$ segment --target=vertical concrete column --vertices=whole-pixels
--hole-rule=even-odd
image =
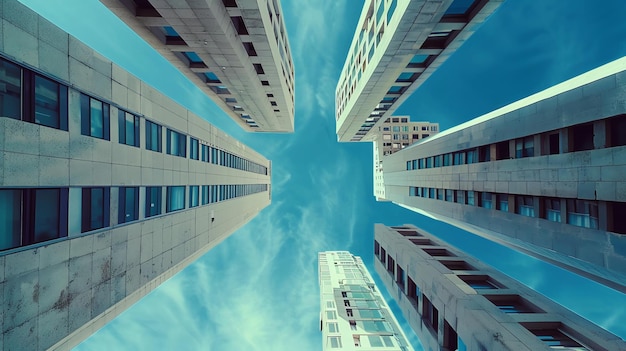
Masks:
[[[601,230],[605,231],[609,230],[609,207],[607,202],[605,201],[598,201],[598,229]]]
[[[569,128],[564,128],[559,131],[560,150],[559,151],[561,154],[573,151],[573,131]]]
[[[514,159],[515,157],[515,151],[516,153],[515,144],[515,139],[511,139],[513,140],[509,140],[509,159]]]
[[[593,131],[594,135],[593,139],[594,145],[594,149],[601,149],[607,147],[607,125],[606,120],[601,120],[593,122]]]
[[[489,145],[490,159],[491,161],[495,161],[497,158],[497,147],[496,143],[492,143],[494,144]]]
[[[536,218],[540,218],[544,217],[541,215],[545,212],[544,210],[545,204],[543,200],[542,202],[542,197],[534,196],[533,197],[533,207],[534,213]]]
[[[534,155],[532,156],[538,156],[546,154],[547,153],[543,150],[547,150],[547,149],[542,143],[542,136],[541,134],[538,134],[534,135],[533,143],[534,151]],[[547,138],[543,138],[544,140]]]
[[[567,223],[567,200],[562,198],[561,200],[560,198],[560,203],[561,221],[563,223]]]

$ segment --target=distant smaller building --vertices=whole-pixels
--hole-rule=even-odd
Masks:
[[[373,157],[374,163],[373,168],[374,190],[374,195],[378,201],[387,201],[385,198],[385,186],[383,168],[383,156],[390,155],[422,139],[439,132],[439,124],[421,121],[419,122],[411,122],[410,116],[393,116],[386,119],[384,123],[377,128],[377,135],[373,142]]]
[[[609,351],[626,350],[626,344],[623,340],[568,310],[538,293],[462,252],[436,237],[412,225],[387,227],[381,224],[375,224],[374,267],[386,287],[398,304],[403,314],[420,339],[424,350],[498,350],[533,351],[544,350]]]
[[[398,322],[376,286],[360,257],[353,256],[349,251],[328,251],[318,253],[318,261],[320,292],[320,328],[323,338],[322,350],[343,350],[366,351],[384,350],[389,351],[413,351],[405,335],[400,328]]]

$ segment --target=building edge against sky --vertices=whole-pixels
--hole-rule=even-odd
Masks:
[[[417,334],[425,350],[502,350],[531,351],[560,349],[575,350],[614,351],[626,350],[626,342],[529,288],[467,255],[433,235],[411,225],[389,227],[376,223],[374,243],[374,264],[376,271],[412,328]]]
[[[552,263],[626,293],[626,228],[623,217],[626,212],[626,117],[625,89],[626,83],[626,58],[621,58],[538,93],[428,138],[383,159],[386,199],[418,212],[423,213]]]
[[[295,74],[290,47],[282,14],[280,0],[218,0],[206,1],[144,0],[99,0],[198,87],[247,132],[294,132]]]
[[[338,140],[343,142],[354,141],[371,141],[375,139],[377,127],[393,114],[395,110],[451,56],[499,6],[503,0],[430,0],[422,1],[400,0],[366,0],[336,88],[336,129]]]
[[[354,256],[348,251],[328,251],[318,253],[318,276],[320,288],[320,327],[322,334],[322,350],[336,350],[373,351],[383,349],[391,351],[414,351],[381,293],[360,257]]]
[[[15,0],[4,0],[1,5],[0,78],[4,87],[0,94],[0,152],[2,165],[0,175],[0,233],[0,290],[2,301],[0,348],[7,350],[28,347],[34,349],[70,349],[160,284],[206,252],[250,220],[271,202],[271,162],[122,69]]]

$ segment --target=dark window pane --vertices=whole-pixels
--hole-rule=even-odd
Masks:
[[[120,190],[120,204],[119,208],[120,214],[119,219],[119,223],[124,223],[136,220],[138,219],[138,187],[121,187]]]
[[[109,217],[108,216],[109,196],[108,192],[110,188],[84,188],[82,191],[82,232],[85,232],[101,228],[108,226]]]
[[[586,124],[582,125],[579,125],[572,127],[573,145],[573,151],[579,151],[590,150],[594,148],[593,139],[594,135],[593,130],[593,124]]]
[[[0,190],[0,208],[3,208],[0,212],[0,250],[20,246],[21,242],[21,202],[22,190]]]
[[[133,115],[127,112],[125,114],[125,134],[126,138],[125,143],[129,145],[133,145],[134,146],[138,144],[135,139],[136,133],[136,129],[138,129],[138,124],[136,124],[136,122],[137,118]]]
[[[35,212],[34,235],[34,243],[53,239],[59,237],[59,203],[60,191],[57,189],[38,189],[35,193]]]
[[[185,208],[185,186],[175,186],[167,188],[167,212],[170,212],[183,209]]]
[[[104,137],[103,122],[103,103],[95,99],[90,99],[90,135],[95,137],[102,138]]]
[[[149,217],[161,214],[161,187],[146,187],[146,217]]]
[[[0,59],[0,85],[3,89],[0,89],[0,115],[4,117],[8,117],[16,119],[21,119],[21,68],[18,66]],[[2,248],[1,243],[0,248]]]
[[[35,78],[35,123],[55,128],[60,128],[59,107],[59,85],[55,82],[43,77],[36,75]]]

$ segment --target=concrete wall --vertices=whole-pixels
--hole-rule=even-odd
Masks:
[[[0,295],[2,299],[0,350],[38,349],[70,349],[160,284],[223,240],[270,203],[269,191],[166,214],[145,219],[141,202],[145,197],[145,186],[232,184],[270,184],[271,169],[264,175],[165,154],[165,127],[197,138],[203,143],[217,147],[270,168],[270,162],[261,155],[227,135],[114,64],[15,0],[6,0],[1,3],[0,50],[7,59],[69,86],[69,111],[68,132],[0,116],[0,186],[4,188],[69,187],[71,193],[83,186],[111,186],[110,222],[108,227],[86,233],[70,230],[68,237],[0,252]],[[111,141],[80,135],[80,91],[111,104]],[[117,186],[140,186],[140,215],[138,221],[118,225]],[[139,148],[118,143],[118,107],[140,116],[141,143]],[[163,125],[163,153],[145,150],[145,118]],[[81,215],[72,211],[77,204],[70,199],[70,218]]]
[[[431,234],[410,225],[403,226],[417,231],[421,238],[429,238],[434,245],[426,246],[414,244],[394,229],[378,224],[375,227],[375,239],[415,283],[420,291],[420,296],[416,304],[407,298],[406,294],[399,286],[378,257],[374,258],[375,269],[411,326],[418,335],[425,349],[434,350],[444,350],[444,321],[450,324],[469,350],[546,350],[550,349],[519,323],[561,323],[561,328],[567,327],[568,333],[578,341],[594,350],[626,350],[624,341],[578,316],[530,289],[457,250]],[[504,313],[482,295],[518,295],[544,312],[537,313]],[[498,289],[484,289],[475,290],[458,277],[468,275],[487,275],[502,286]],[[439,312],[438,329],[434,330],[424,322],[422,313],[425,295]],[[452,271],[439,263],[446,260],[462,260],[470,264],[474,269],[463,271]],[[455,257],[433,257],[424,252],[423,248],[439,248],[448,250]]]

